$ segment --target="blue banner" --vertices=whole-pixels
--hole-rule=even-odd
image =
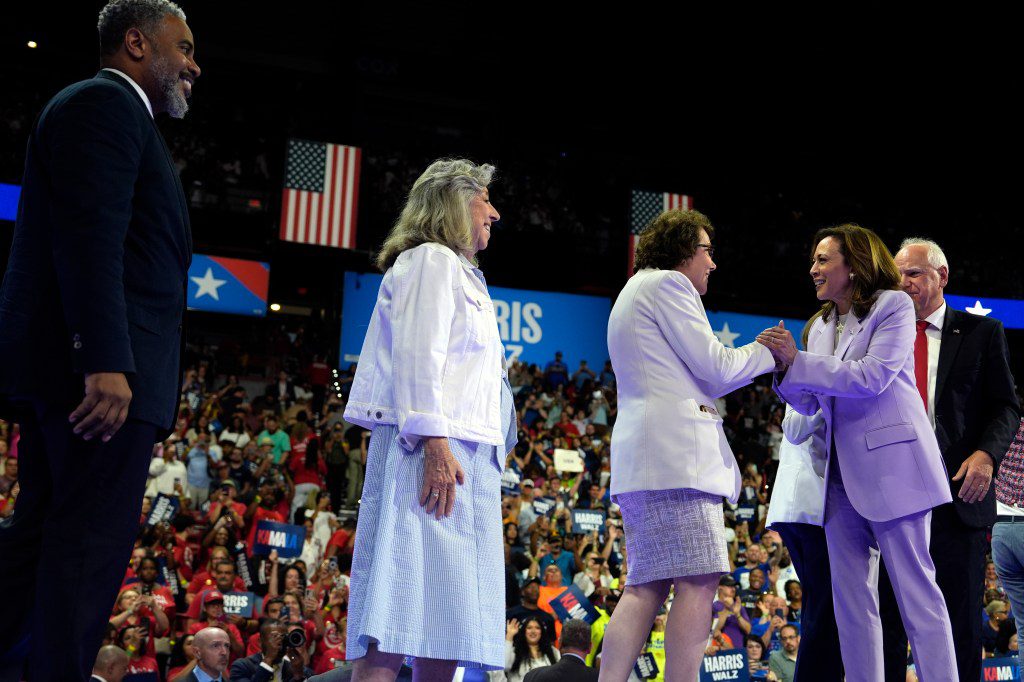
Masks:
[[[145,523],[149,526],[155,526],[164,522],[170,522],[178,513],[180,506],[180,500],[176,497],[160,493],[152,503],[151,511]]]
[[[800,336],[806,320],[744,314],[725,311],[717,311],[707,310],[707,316],[715,334],[726,347],[737,348],[755,341],[758,334],[767,328],[777,325],[782,318],[786,329],[790,331],[800,347]]]
[[[750,682],[749,672],[746,651],[742,649],[733,649],[710,656],[704,656],[700,671],[699,682],[717,682],[727,680],[731,682]]]
[[[16,219],[21,187],[17,185],[0,183],[0,220],[4,220],[15,221]]]
[[[600,510],[578,509],[572,509],[572,532],[575,534],[588,534],[596,531],[603,534],[606,515],[604,511]]]
[[[612,302],[609,298],[493,287],[489,287],[501,337],[507,356],[543,366],[553,359],[556,351],[561,351],[570,375],[578,368],[580,360],[586,360],[590,369],[599,374],[607,357],[607,324]],[[357,362],[383,276],[379,274],[346,272],[345,277],[340,357],[343,363]]]
[[[304,526],[286,524],[264,520],[258,522],[253,551],[255,555],[269,555],[271,551],[276,550],[280,558],[289,558],[301,555],[306,532]]]
[[[266,316],[269,285],[269,264],[261,262],[195,254],[189,269],[187,307],[195,310],[253,316]]]
[[[252,618],[254,610],[256,598],[255,594],[251,592],[244,592],[232,591],[223,594],[224,598],[224,613],[230,615],[235,615],[247,618]]]
[[[539,517],[550,513],[556,507],[556,500],[551,497],[538,497],[533,500],[533,510]]]
[[[640,655],[634,667],[634,671],[637,677],[641,679],[653,679],[657,677],[660,671],[653,654],[648,653]]]
[[[599,614],[577,585],[571,585],[570,587],[549,601],[549,603],[558,619],[563,623],[571,619],[580,619],[591,625],[599,618]]]
[[[982,665],[982,682],[1002,682],[1006,681],[1013,682],[1021,682],[1019,657],[999,657],[1001,658],[984,659]]]
[[[948,306],[955,309],[982,316],[990,317],[1000,320],[1006,329],[1024,329],[1024,300],[989,298],[982,298],[975,296],[945,295],[944,298]]]

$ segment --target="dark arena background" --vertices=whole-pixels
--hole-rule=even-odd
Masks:
[[[521,419],[551,405],[546,368],[560,350],[572,378],[583,359],[595,373],[587,389],[605,392],[590,457],[601,459],[600,439],[614,428],[615,380],[605,380],[607,314],[628,278],[632,232],[649,222],[651,205],[693,207],[715,226],[715,270],[704,303],[715,332],[726,345],[739,347],[779,319],[801,326],[819,307],[808,273],[813,234],[821,227],[854,221],[877,232],[893,253],[905,237],[927,237],[941,244],[949,260],[949,304],[1003,321],[1014,375],[1024,378],[1024,302],[1019,49],[1006,17],[942,14],[934,7],[904,16],[884,6],[746,10],[714,15],[653,7],[537,4],[318,2],[257,3],[182,0],[201,69],[185,119],[156,118],[180,173],[188,202],[196,255],[189,277],[183,419],[170,442],[185,459],[204,427],[216,436],[239,414],[246,439],[256,443],[272,414],[292,439],[323,438],[340,422],[346,430],[325,485],[338,521],[318,556],[350,557],[362,477],[359,430],[340,419],[377,286],[373,259],[419,174],[434,158],[463,157],[498,167],[489,197],[501,216],[479,261],[493,294],[506,351],[525,361],[516,405]],[[42,108],[58,90],[99,70],[95,20],[104,1],[5,3],[0,34],[0,266],[7,265],[29,134]],[[738,458],[758,484],[751,530],[764,518],[777,465],[782,405],[764,378],[727,398],[726,432]],[[315,244],[288,228],[287,196],[318,180],[324,152],[346,160],[327,169],[345,182],[336,221],[321,212],[320,223],[339,234],[335,245]],[[194,546],[193,564],[177,576],[187,586],[208,559],[206,506],[179,522],[180,541]],[[179,642],[194,620],[182,598],[157,657],[161,676],[182,662]],[[565,449],[556,421],[520,433],[525,448]],[[325,600],[327,616],[317,615],[317,636],[341,631],[339,604]],[[513,556],[537,554],[538,529],[522,524]],[[299,391],[281,403],[273,395],[281,371]],[[506,567],[522,583],[529,558]],[[576,409],[594,419],[593,405],[577,395]],[[13,443],[13,424],[3,424],[4,454]],[[730,533],[745,521],[726,505]],[[742,574],[742,553],[733,542],[731,559]],[[518,474],[505,499],[519,499]],[[519,605],[519,585],[513,586],[508,606]],[[244,591],[268,596],[260,582]],[[259,607],[243,636],[254,634]],[[307,578],[327,582],[310,565]],[[252,485],[238,499],[252,503]]]

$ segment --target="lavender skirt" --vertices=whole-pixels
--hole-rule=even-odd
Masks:
[[[665,579],[729,572],[729,567],[722,497],[691,489],[673,489],[653,491],[637,491],[616,495],[623,519],[627,554],[627,585],[637,585]]]

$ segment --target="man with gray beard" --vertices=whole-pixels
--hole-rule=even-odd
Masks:
[[[152,444],[170,435],[178,405],[183,311],[192,245],[185,197],[171,156],[153,118],[157,114],[184,117],[194,80],[199,76],[193,37],[180,8],[167,0],[111,0],[98,14],[101,70],[94,78],[68,86],[46,105],[31,133],[13,243],[0,295],[0,415],[20,423],[21,493],[13,515],[0,524],[0,583],[5,587],[7,617],[0,619],[0,681],[21,679],[24,670],[37,682],[87,680],[135,538]]]

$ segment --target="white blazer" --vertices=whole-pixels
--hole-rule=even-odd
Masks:
[[[441,244],[425,243],[401,253],[392,267],[385,273],[362,348],[344,417],[349,422],[371,429],[376,424],[396,424],[400,432],[399,443],[411,453],[425,436],[449,437],[490,445],[505,445],[505,434],[501,432],[501,389],[504,359],[493,304],[479,271],[467,260]]]
[[[724,346],[713,333],[698,292],[686,276],[674,270],[644,269],[633,275],[620,293],[609,318],[608,337],[609,353],[618,382],[618,415],[611,441],[611,495],[635,491],[688,488],[726,497],[735,503],[739,496],[741,480],[736,461],[728,444],[714,400],[750,382],[753,377],[772,371],[776,365],[769,350],[756,342],[733,350]]]
[[[825,423],[820,411],[811,416],[802,415],[787,404],[782,426],[785,437],[780,446],[780,458],[774,489],[769,506],[766,523],[769,527],[775,523],[802,523],[823,526],[825,471],[827,459],[827,450],[823,439]]]

